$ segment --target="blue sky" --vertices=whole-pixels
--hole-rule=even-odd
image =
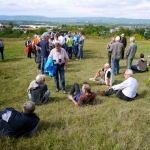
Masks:
[[[143,19],[150,19],[150,0],[128,0],[124,1],[118,0],[0,0],[0,15],[38,15],[50,17],[107,17],[124,18]]]

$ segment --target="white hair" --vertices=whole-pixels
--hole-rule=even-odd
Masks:
[[[104,65],[105,67],[109,67],[110,66],[109,63],[105,63]]]
[[[28,101],[26,102],[25,102],[22,109],[23,113],[28,114],[32,114],[35,110],[35,105],[32,101]]]
[[[37,75],[35,80],[37,81],[35,82],[41,83],[39,82],[45,79],[45,75],[39,74],[40,75]]]
[[[119,41],[120,39],[120,37],[118,35],[115,39],[115,41]]]
[[[135,42],[135,37],[130,37],[130,41],[133,42]]]
[[[131,69],[127,69],[126,71],[131,77],[133,75],[133,71]]]

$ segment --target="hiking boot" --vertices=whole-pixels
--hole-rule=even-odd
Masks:
[[[99,95],[104,96],[105,91],[102,91],[98,90],[97,93]]]

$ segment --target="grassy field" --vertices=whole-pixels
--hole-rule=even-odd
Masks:
[[[46,77],[46,83],[51,92],[50,100],[48,104],[36,107],[36,112],[40,119],[39,128],[37,132],[33,137],[16,139],[10,138],[0,138],[0,150],[79,150],[150,150],[150,104],[149,85],[145,84],[150,77],[150,72],[146,72],[144,73],[135,73],[134,77],[138,80],[139,84],[138,92],[140,96],[131,102],[126,102],[119,99],[114,96],[108,97],[103,97],[97,96],[98,104],[95,106],[75,107],[73,103],[68,100],[67,96],[60,91],[56,93],[53,79],[47,76]],[[5,49],[5,61],[0,61],[0,110],[1,110],[7,107],[13,107],[16,109],[21,111],[22,104],[28,100],[26,91],[30,82],[32,81],[39,72],[37,69],[37,65],[34,61],[34,58],[27,60],[25,51],[24,40],[20,39],[4,39]],[[99,89],[106,90],[106,86],[102,85],[97,85],[93,82],[88,80],[91,76],[92,78],[99,67],[100,69],[107,61],[106,45],[111,39],[88,39],[85,41],[84,52],[84,59],[76,62],[75,58],[69,61],[67,70],[65,75],[66,77],[66,90],[69,92],[71,86],[74,82],[78,82],[80,85],[85,81],[87,81],[95,92]],[[150,60],[147,56],[150,50],[150,41],[136,41],[138,48],[135,58],[133,62],[134,64],[138,58],[141,52],[145,54],[146,58]],[[121,67],[119,75],[115,76],[115,84],[122,82],[124,79],[123,74],[126,68],[126,60],[121,60],[120,65]],[[128,43],[129,45],[129,38]]]

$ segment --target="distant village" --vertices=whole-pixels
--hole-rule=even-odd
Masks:
[[[26,25],[12,26],[12,30],[20,30],[24,32],[25,33],[29,30],[36,30],[40,28],[46,28],[48,32],[49,31],[52,31],[54,29],[59,29],[59,30],[63,27],[59,26],[52,26],[45,23],[34,23],[36,24],[31,25],[33,24],[29,25]],[[136,28],[143,28],[145,29],[145,33],[149,32],[148,31],[147,27],[143,25],[144,26],[137,26],[123,25],[125,26],[121,26],[115,27],[108,32],[112,33],[118,31],[119,31],[120,27],[122,27],[126,29],[133,30]],[[5,28],[10,27],[10,25],[2,23],[0,23],[0,31],[4,29]],[[102,31],[104,32],[99,34],[105,34],[105,31]]]

